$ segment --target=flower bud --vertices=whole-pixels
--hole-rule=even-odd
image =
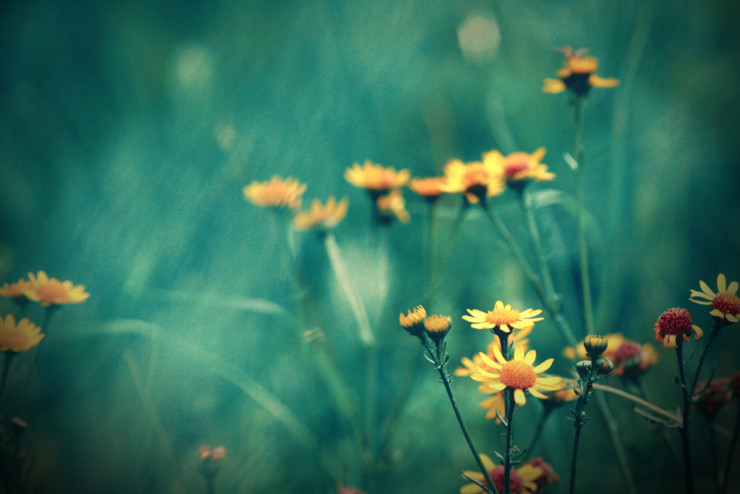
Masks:
[[[438,344],[446,335],[449,332],[451,323],[451,318],[447,316],[433,315],[426,318],[423,323],[428,337]]]
[[[592,364],[590,360],[583,360],[576,363],[576,369],[580,377],[584,379],[588,378],[591,372],[592,368]]]
[[[426,317],[426,310],[420,305],[412,310],[409,310],[407,315],[400,314],[399,319],[400,325],[410,334],[417,337],[421,337],[425,329],[424,326],[424,321]]]
[[[596,361],[596,369],[599,375],[603,377],[607,376],[613,372],[615,367],[613,363],[609,358],[603,357],[599,357]]]
[[[584,340],[584,347],[588,356],[592,359],[596,359],[598,357],[606,350],[608,346],[608,342],[607,338],[599,335],[588,335]]]

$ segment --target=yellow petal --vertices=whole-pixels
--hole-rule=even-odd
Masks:
[[[737,281],[733,281],[728,285],[727,290],[729,293],[736,294],[737,290],[738,292],[739,285]]]
[[[718,291],[721,292],[726,291],[727,286],[726,283],[726,278],[724,274],[720,273],[717,278],[717,283]]]
[[[522,389],[515,389],[514,393],[514,397],[515,401],[518,405],[522,406],[526,404],[526,398],[524,393]]]
[[[550,368],[554,360],[553,358],[549,358],[534,368],[535,373],[540,373],[545,371]]]
[[[524,360],[525,363],[531,365],[535,362],[536,356],[536,352],[535,350],[531,350],[525,355]]]

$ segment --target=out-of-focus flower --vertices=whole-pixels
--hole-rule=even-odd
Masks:
[[[653,345],[648,344],[640,345],[639,343],[625,339],[610,357],[615,366],[615,373],[618,375],[634,375],[646,370],[657,363],[659,357]]]
[[[411,176],[409,170],[401,170],[397,171],[392,167],[385,167],[367,160],[361,165],[356,163],[345,171],[344,178],[351,184],[357,187],[380,193],[399,188],[405,185]]]
[[[376,208],[382,219],[383,218],[389,219],[394,217],[403,223],[408,223],[410,220],[410,216],[405,207],[405,201],[400,190],[398,189],[393,189],[388,194],[379,196],[376,201]]]
[[[0,351],[17,353],[27,351],[38,345],[45,335],[41,333],[41,329],[32,323],[26,318],[21,319],[17,324],[13,315],[9,314],[4,319],[0,318]]]
[[[411,310],[408,310],[407,314],[405,317],[402,312],[399,316],[399,322],[402,327],[413,336],[420,337],[425,330],[424,325],[424,321],[427,315],[425,308],[420,305]]]
[[[5,297],[12,298],[25,297],[25,293],[24,290],[32,290],[32,285],[30,281],[21,278],[17,282],[11,283],[5,283],[0,289],[0,295]]]
[[[536,469],[540,469],[542,474],[534,481],[538,487],[538,491],[544,491],[546,486],[552,483],[559,483],[561,479],[554,471],[551,465],[547,463],[540,457],[540,458],[531,459],[523,465],[529,465]]]
[[[466,309],[470,315],[463,315],[462,318],[471,323],[471,327],[475,329],[493,329],[497,327],[502,331],[507,333],[514,329],[520,329],[532,327],[535,322],[543,320],[543,318],[536,318],[543,311],[539,310],[527,309],[522,312],[516,309],[512,309],[510,304],[504,305],[502,301],[497,301],[492,311],[485,312],[475,309]]]
[[[691,290],[690,301],[703,305],[710,305],[714,308],[709,312],[713,316],[725,320],[731,323],[736,323],[740,318],[740,299],[737,295],[739,285],[737,281],[732,281],[728,286],[724,274],[720,273],[717,278],[717,290],[716,294],[704,281],[699,281],[700,285],[701,291]]]
[[[268,207],[277,209],[288,208],[294,210],[300,208],[302,201],[302,196],[306,189],[306,185],[291,177],[284,179],[277,175],[274,175],[269,182],[263,182],[255,181],[243,188],[243,193],[246,199],[257,206]]]
[[[42,306],[47,307],[54,305],[60,305],[84,302],[91,294],[86,293],[83,285],[75,285],[70,281],[66,281],[62,282],[55,278],[49,278],[44,271],[40,271],[36,276],[32,273],[28,273],[31,286],[22,288],[22,290],[28,299],[36,302],[40,302]]]
[[[604,336],[607,340],[608,344],[606,349],[603,353],[604,356],[613,360],[614,354],[625,339],[621,333],[612,333]],[[563,355],[567,358],[574,361],[578,361],[586,359],[588,357],[584,346],[584,342],[582,341],[575,347],[566,347],[563,351]]]
[[[428,178],[416,178],[411,180],[408,185],[411,190],[422,197],[429,202],[432,202],[439,198],[444,192],[444,177],[430,177]]]
[[[444,168],[444,178],[443,191],[450,193],[463,193],[469,203],[474,204],[479,202],[483,198],[499,195],[505,191],[505,178],[501,170],[483,162],[477,162],[465,163],[457,159],[449,161]]]
[[[558,79],[544,79],[543,92],[550,93],[558,93],[569,90],[578,97],[583,97],[587,96],[591,88],[610,88],[619,85],[619,80],[612,78],[604,79],[595,74],[598,67],[598,60],[596,57],[585,55],[583,49],[576,51],[567,46],[562,49],[565,56],[565,60],[563,66],[558,70],[557,75]]]
[[[367,494],[363,491],[350,487],[346,487],[338,485],[337,488],[337,494]]]
[[[487,166],[499,170],[508,182],[521,181],[529,179],[539,181],[549,181],[555,179],[555,174],[549,171],[547,165],[540,163],[546,152],[545,148],[540,148],[531,154],[524,152],[515,152],[505,156],[497,150],[491,150],[483,155],[483,163]]]
[[[490,372],[480,368],[470,377],[474,380],[484,383],[485,387],[493,391],[501,391],[508,387],[514,389],[514,399],[519,406],[526,404],[525,390],[537,398],[544,399],[549,398],[541,391],[554,391],[565,386],[560,377],[543,377],[538,375],[550,368],[554,359],[550,358],[535,367],[536,351],[532,350],[525,353],[522,347],[515,347],[513,359],[507,362],[499,349],[494,347],[495,360],[482,353],[479,354],[484,363],[494,370]]]
[[[338,202],[332,195],[323,206],[320,200],[315,199],[312,203],[310,210],[298,212],[294,218],[293,223],[294,228],[298,230],[316,229],[323,230],[331,229],[343,220],[346,215],[349,201],[345,198]]]
[[[217,462],[223,460],[226,455],[227,451],[225,447],[221,446],[212,448],[208,445],[202,445],[199,449],[199,454],[202,461],[209,461]]]
[[[542,474],[542,469],[528,464],[524,464],[519,468],[510,470],[509,486],[511,494],[522,494],[535,492],[538,488],[536,481]],[[496,466],[490,458],[484,454],[480,454],[480,458],[485,468],[488,472],[498,492],[504,492],[504,466],[500,465]],[[477,471],[464,471],[465,476],[471,478],[488,488],[490,487],[482,472]],[[478,485],[474,483],[469,483],[460,488],[460,494],[477,494],[485,491]]]
[[[697,326],[692,324],[691,315],[686,309],[680,308],[672,308],[663,312],[655,324],[654,329],[657,341],[661,341],[666,348],[678,348],[677,338],[681,338],[686,342],[690,341],[689,336],[693,335],[697,339],[703,335],[703,331]]]
[[[713,418],[720,409],[731,402],[732,392],[731,382],[729,378],[713,379],[708,385],[706,381],[699,382],[694,390],[694,394],[701,390],[701,393],[692,397],[693,405],[710,419]]]

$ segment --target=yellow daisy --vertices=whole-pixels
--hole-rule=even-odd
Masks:
[[[362,166],[356,163],[345,171],[344,177],[352,185],[372,191],[384,192],[404,186],[411,176],[409,170],[402,170],[396,171],[395,168],[375,164],[367,159]]]
[[[566,46],[563,51],[566,58],[562,67],[556,74],[559,79],[544,79],[543,92],[550,93],[558,93],[566,90],[570,90],[577,96],[586,96],[592,87],[599,88],[610,88],[619,85],[619,80],[612,78],[604,79],[595,74],[598,67],[598,59],[592,56],[585,55],[583,49],[575,51]]]
[[[524,464],[522,467],[510,470],[509,489],[512,494],[524,494],[536,492],[538,486],[536,482],[542,474],[543,470],[530,464]],[[479,454],[484,467],[488,472],[498,492],[504,492],[504,465],[495,465],[491,459],[485,454]],[[460,488],[460,494],[477,494],[485,491],[478,485],[474,483],[469,483]],[[489,487],[484,475],[478,471],[464,471],[464,474],[468,477],[475,480],[487,488]]]
[[[332,228],[342,221],[346,215],[349,201],[345,198],[338,202],[332,195],[323,206],[320,200],[315,199],[312,203],[310,211],[302,211],[297,213],[293,221],[294,228],[298,230],[305,230],[314,228],[324,230]]]
[[[540,181],[550,181],[556,177],[553,173],[548,171],[548,166],[540,162],[546,153],[545,148],[540,148],[531,154],[524,152],[516,152],[505,156],[496,150],[491,150],[483,155],[483,160],[488,166],[500,169],[507,181],[519,181],[529,179]]]
[[[36,276],[32,273],[28,273],[30,283],[30,287],[21,289],[27,298],[36,302],[40,302],[42,306],[47,307],[53,305],[59,305],[84,302],[91,294],[86,293],[83,285],[75,285],[70,281],[66,281],[62,282],[55,278],[49,278],[44,271],[40,271]]]
[[[703,305],[710,305],[714,308],[709,312],[712,316],[726,320],[732,323],[740,321],[740,299],[737,294],[739,285],[737,281],[733,281],[728,285],[724,274],[720,273],[717,278],[717,290],[716,294],[704,281],[699,281],[701,291],[691,290],[690,301]]]
[[[45,335],[41,333],[41,329],[32,323],[26,318],[21,319],[17,325],[14,316],[9,314],[4,319],[0,318],[0,351],[5,352],[21,352],[29,350],[39,344]]]
[[[513,389],[515,402],[520,406],[526,404],[525,390],[534,396],[541,399],[548,399],[541,391],[553,391],[563,388],[564,384],[560,377],[542,377],[538,375],[551,367],[554,359],[550,358],[535,367],[536,351],[532,350],[525,353],[523,347],[515,347],[513,360],[507,361],[498,348],[494,347],[495,360],[480,352],[481,360],[494,370],[490,372],[479,368],[477,373],[472,374],[470,378],[484,383],[486,388],[496,391],[501,391],[507,388]]]
[[[493,329],[497,327],[504,332],[509,332],[513,329],[520,329],[532,327],[535,322],[543,320],[543,318],[536,318],[543,311],[539,310],[528,309],[522,312],[516,309],[512,309],[510,304],[504,305],[502,301],[497,301],[493,310],[485,312],[475,309],[466,309],[470,315],[462,315],[463,319],[471,323],[471,327],[475,329]]]
[[[457,159],[448,161],[444,169],[444,183],[442,187],[444,192],[464,194],[469,203],[478,203],[481,198],[499,195],[505,191],[505,180],[500,170],[482,162],[465,163]]]
[[[31,282],[27,280],[20,278],[17,282],[13,283],[5,283],[0,289],[0,295],[10,298],[25,297],[24,289],[28,290],[32,288]]]
[[[243,192],[245,199],[258,206],[277,208],[284,208],[297,209],[301,206],[302,196],[307,186],[292,178],[284,179],[275,174],[269,182],[264,182],[254,181],[249,185],[243,188]]]

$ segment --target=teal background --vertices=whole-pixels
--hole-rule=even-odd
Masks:
[[[370,201],[342,178],[345,168],[367,159],[424,176],[440,174],[447,159],[475,160],[493,147],[505,153],[548,148],[544,161],[559,178],[537,186],[537,213],[557,287],[573,326],[581,328],[575,220],[570,207],[576,178],[562,157],[572,150],[573,132],[567,96],[541,93],[542,78],[553,77],[561,62],[558,46],[588,47],[600,60],[599,75],[620,78],[620,87],[592,91],[585,114],[585,203],[591,215],[598,325],[604,333],[619,331],[641,343],[653,340],[653,324],[663,310],[680,305],[691,310],[697,325],[712,327],[705,309],[686,300],[701,278],[714,287],[717,273],[740,279],[738,212],[740,29],[735,2],[625,1],[278,2],[66,1],[5,2],[0,9],[0,279],[8,283],[37,270],[85,286],[92,296],[83,304],[63,307],[53,319],[27,402],[3,402],[3,414],[20,414],[31,424],[27,438],[36,458],[30,492],[202,492],[197,450],[202,443],[229,449],[217,479],[217,492],[333,492],[338,482],[373,492],[458,492],[461,469],[475,469],[442,388],[422,359],[420,345],[397,327],[398,314],[419,303],[424,291],[425,203],[406,190],[411,223],[391,225],[381,250],[369,225]],[[279,217],[244,200],[241,188],[274,175],[293,176],[308,185],[303,204],[333,195],[350,199],[349,214],[335,236],[380,340],[377,381],[378,431],[403,390],[408,369],[420,368],[376,475],[362,476],[358,456],[312,354],[323,348],[355,398],[358,415],[367,404],[364,379],[366,351],[358,341],[355,320],[321,243],[312,232],[295,234],[301,297],[296,292]],[[538,301],[499,237],[477,210],[466,221],[446,266],[443,293],[433,311],[453,316],[448,346],[453,364],[485,348],[489,338],[460,319],[466,308],[491,309],[496,300],[536,309]],[[683,482],[653,427],[634,415],[625,403],[610,397],[642,492],[674,492]],[[580,492],[625,492],[608,438],[594,407],[595,419],[583,433]],[[537,450],[565,480],[547,492],[566,492],[572,430],[565,407],[549,420]],[[489,455],[499,446],[497,430],[477,406],[483,398],[469,379],[454,380],[458,401],[481,450]],[[459,43],[458,28],[474,13],[496,26],[501,40],[488,56],[466,57]],[[668,410],[679,406],[674,354],[660,347],[661,363],[646,377],[657,401]],[[570,372],[556,328],[546,320],[536,326],[532,341],[541,358],[556,357],[555,372]],[[723,331],[712,356],[720,377],[736,371],[737,327]],[[519,239],[526,239],[525,224],[511,192],[492,201]],[[705,487],[710,466],[705,425],[696,418],[697,474]],[[441,203],[438,241],[444,245],[459,204],[454,196]],[[518,416],[523,439],[535,423],[540,404],[531,398]],[[302,336],[306,328],[321,328],[326,339],[313,346]],[[309,307],[301,326],[294,316],[299,297]],[[731,429],[735,405],[720,413],[719,422]],[[3,315],[14,311],[9,301],[0,301]],[[28,315],[40,324],[42,315],[36,306]],[[722,459],[728,443],[725,437],[718,450]]]

